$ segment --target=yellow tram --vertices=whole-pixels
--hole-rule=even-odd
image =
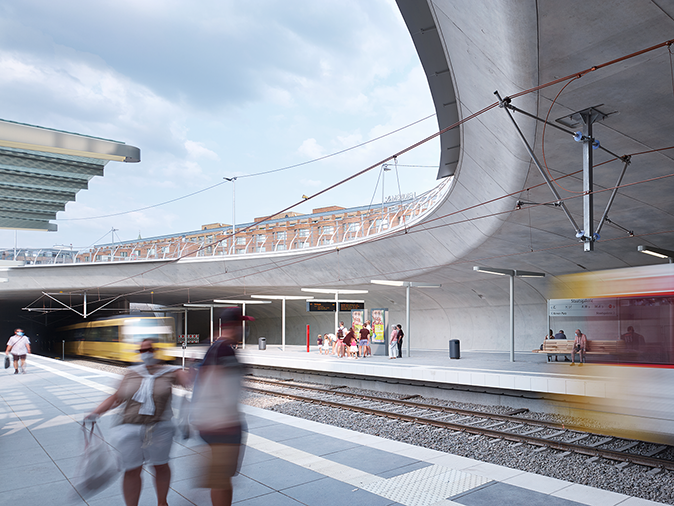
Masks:
[[[65,353],[69,355],[85,356],[127,362],[139,362],[137,351],[141,342],[146,339],[153,339],[157,353],[157,357],[163,360],[170,360],[174,358],[166,354],[164,350],[174,346],[176,342],[174,319],[169,317],[118,315],[113,317],[66,326],[56,330],[58,339],[65,341]]]

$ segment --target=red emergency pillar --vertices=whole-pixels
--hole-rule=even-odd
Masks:
[[[311,352],[310,351],[310,326],[308,323],[306,326],[306,335],[307,353]]]

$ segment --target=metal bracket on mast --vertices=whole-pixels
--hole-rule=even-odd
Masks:
[[[503,108],[512,122],[531,158],[538,169],[541,175],[544,179],[548,187],[554,196],[559,206],[562,209],[572,225],[576,233],[576,237],[582,238],[584,234],[582,232],[571,215],[545,170],[543,168],[521,130],[509,110],[510,102],[509,96],[502,100],[497,90],[493,93],[497,96],[500,104],[499,107]]]

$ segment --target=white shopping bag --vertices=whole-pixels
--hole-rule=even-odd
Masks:
[[[85,444],[83,454],[79,463],[78,473],[74,480],[75,486],[81,495],[85,498],[91,497],[111,485],[121,472],[119,453],[107,443],[103,437],[100,428],[96,429],[96,423],[92,422],[90,430],[85,424],[82,426]]]

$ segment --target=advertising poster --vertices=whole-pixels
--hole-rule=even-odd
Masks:
[[[360,330],[364,324],[364,310],[352,310],[351,312],[352,326],[357,337]]]
[[[374,332],[374,336],[372,339],[372,343],[385,343],[385,309],[372,309],[372,331]]]

